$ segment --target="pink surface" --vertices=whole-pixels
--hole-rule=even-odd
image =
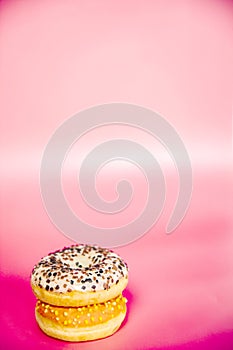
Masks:
[[[231,350],[233,346],[233,231],[232,209],[233,205],[231,130],[233,56],[232,51],[232,15],[233,5],[231,1],[76,1],[0,1],[0,54],[1,178],[0,228],[1,232],[1,344],[3,348],[88,349],[216,349]],[[194,180],[192,202],[184,221],[172,235],[165,235],[165,227],[175,201],[178,185],[177,173],[169,156],[159,143],[143,132],[132,128],[110,127],[86,136],[72,150],[64,165],[63,178],[64,190],[71,206],[84,219],[105,227],[125,224],[139,214],[145,202],[146,182],[139,170],[122,162],[111,164],[101,170],[97,184],[100,193],[107,201],[114,198],[114,181],[124,173],[134,184],[135,196],[130,207],[110,220],[93,212],[82,203],[76,182],[76,176],[82,160],[92,147],[106,139],[125,137],[141,143],[157,157],[165,174],[167,185],[166,205],[159,221],[143,238],[127,246],[116,249],[128,263],[130,268],[129,284],[125,294],[129,301],[127,318],[120,330],[113,336],[103,340],[81,344],[67,343],[49,338],[38,329],[34,317],[35,299],[30,289],[29,276],[33,266],[44,254],[71,243],[51,223],[43,207],[40,194],[39,179],[40,162],[44,148],[54,130],[67,118],[82,109],[98,104],[111,102],[130,102],[156,110],[174,126],[184,141],[192,162]]]

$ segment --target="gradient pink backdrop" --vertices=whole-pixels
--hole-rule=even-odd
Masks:
[[[231,350],[233,346],[233,230],[232,210],[233,204],[231,124],[232,101],[233,55],[232,45],[233,1],[216,1],[70,1],[61,0],[19,1],[0,1],[0,44],[1,186],[0,220],[1,238],[1,343],[4,349],[64,349],[171,349],[202,349]],[[107,227],[125,224],[141,212],[148,191],[144,177],[137,168],[124,162],[115,162],[102,169],[97,180],[98,191],[107,200],[115,199],[114,182],[123,175],[134,183],[135,191],[132,206],[111,220],[90,210],[82,203],[76,180],[77,173],[82,160],[91,148],[102,141],[123,136],[136,141],[147,147],[160,161],[167,183],[167,200],[161,219],[143,238],[127,246],[116,249],[128,262],[130,269],[129,285],[125,293],[129,300],[129,310],[126,322],[114,336],[98,341],[80,344],[62,342],[47,337],[38,328],[34,319],[35,299],[30,289],[29,276],[33,266],[43,254],[72,243],[54,227],[45,212],[40,196],[39,177],[40,163],[44,148],[54,130],[66,119],[81,110],[97,104],[111,102],[129,102],[153,109],[161,114],[175,127],[187,147],[192,163],[194,180],[192,202],[184,221],[171,236],[165,235],[165,227],[175,201],[179,183],[174,164],[162,146],[150,136],[132,128],[114,127],[104,128],[84,137],[70,152],[63,169],[63,187],[70,205],[85,220]]]

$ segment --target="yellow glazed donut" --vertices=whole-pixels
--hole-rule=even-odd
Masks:
[[[96,304],[90,306],[74,307],[71,308],[54,306],[38,301],[36,307],[36,319],[41,329],[48,335],[60,339],[70,341],[82,341],[98,339],[109,336],[115,332],[120,326],[125,317],[126,311],[126,299],[121,296],[104,303]]]
[[[95,246],[83,245],[75,245],[56,251],[41,259],[38,264],[34,266],[31,276],[31,285],[34,293],[38,299],[36,307],[36,319],[41,329],[47,334],[56,338],[71,341],[78,341],[98,339],[113,334],[120,326],[126,314],[126,299],[122,297],[122,292],[126,286],[128,281],[128,268],[126,263],[113,251]]]

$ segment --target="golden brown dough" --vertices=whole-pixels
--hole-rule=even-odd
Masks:
[[[36,306],[35,315],[39,326],[43,332],[52,337],[68,341],[82,341],[98,339],[112,335],[120,326],[124,319],[126,314],[126,299],[120,296],[105,303],[91,305],[91,306],[72,308],[54,306],[38,301]]]

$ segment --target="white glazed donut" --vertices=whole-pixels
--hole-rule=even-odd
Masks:
[[[38,264],[34,266],[31,276],[31,285],[36,297],[42,301],[52,305],[63,306],[81,306],[104,302],[114,298],[121,294],[123,290],[126,286],[128,281],[128,268],[126,263],[113,251],[95,246],[83,245],[74,245],[54,252],[43,258]]]

